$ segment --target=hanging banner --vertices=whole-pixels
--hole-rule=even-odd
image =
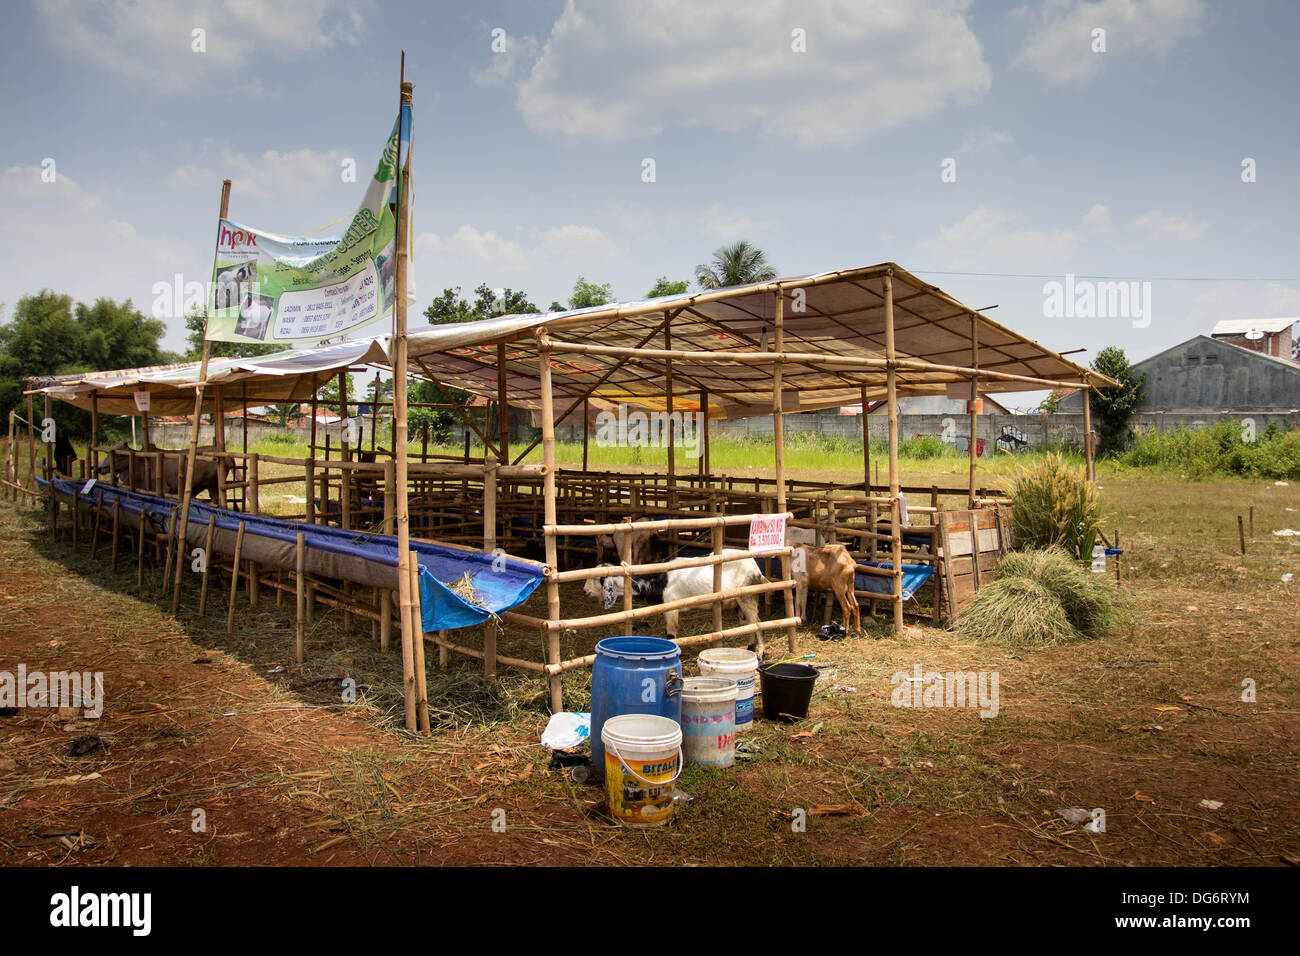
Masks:
[[[396,180],[400,127],[395,124],[360,208],[341,237],[299,237],[271,234],[228,220],[220,220],[206,339],[304,347],[384,331],[380,323],[391,320],[394,293],[396,224],[390,204]],[[403,143],[409,136],[409,130],[401,130]]]

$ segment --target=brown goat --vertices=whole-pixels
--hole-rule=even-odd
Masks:
[[[806,621],[808,591],[812,589],[828,592],[835,597],[843,614],[844,626],[848,628],[852,618],[855,632],[861,633],[860,611],[855,592],[856,561],[841,543],[816,547],[795,544],[792,559],[792,569],[795,582],[795,613]]]

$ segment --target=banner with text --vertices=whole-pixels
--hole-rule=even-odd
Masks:
[[[382,334],[379,323],[391,317],[394,300],[396,225],[390,202],[394,194],[399,148],[399,120],[388,140],[362,204],[341,237],[297,237],[272,234],[227,220],[220,221],[206,339],[304,347],[328,340],[337,341],[363,334]],[[403,129],[400,136],[405,143],[410,131]]]

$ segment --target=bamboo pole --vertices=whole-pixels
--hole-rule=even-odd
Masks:
[[[214,410],[212,416],[214,433],[213,438],[213,443],[215,450],[221,457],[216,461],[217,477],[216,503],[218,507],[227,508],[227,501],[225,480],[226,448],[224,392],[222,386],[217,385],[213,387]]]
[[[11,409],[8,415],[8,440],[6,460],[6,479],[12,483],[14,487],[9,492],[8,497],[16,503],[18,496],[17,460],[15,446],[15,412]]]
[[[902,532],[901,525],[899,457],[899,434],[894,307],[891,271],[887,271],[882,278],[884,298],[887,368],[887,392],[889,439],[889,463],[892,579],[891,584],[891,599],[895,634],[904,635],[901,559]]]
[[[1095,481],[1096,477],[1090,406],[1090,395],[1091,389],[1086,381],[1082,389],[1082,403],[1085,433],[1084,438],[1086,469],[1085,474],[1088,480]]]
[[[384,463],[384,481],[385,485],[384,500],[383,533],[391,537],[394,533],[395,477],[395,461],[391,459]],[[388,587],[382,587],[380,597],[380,649],[387,652],[391,646],[392,624],[392,608],[393,590]]]
[[[210,515],[208,521],[206,532],[203,557],[203,566],[198,613],[201,617],[205,612],[209,580],[212,564],[212,549],[215,526],[215,515]]]
[[[551,374],[551,352],[545,328],[537,331],[542,422],[543,463],[546,468],[543,484],[544,537],[546,566],[554,571],[558,566],[556,531],[556,483],[555,470],[554,405]],[[546,581],[548,622],[553,624],[560,619],[560,599],[559,588],[553,577]],[[561,655],[561,636],[559,630],[550,627],[546,633],[548,664],[559,664]],[[563,710],[562,677],[557,673],[549,678],[551,711],[555,713]]]
[[[118,564],[118,558],[120,526],[120,508],[121,500],[115,497],[112,514],[113,522],[111,543],[112,547],[111,568],[116,571]]]
[[[304,562],[305,538],[304,533],[300,532],[296,534],[296,601],[295,642],[296,662],[301,665],[305,660],[305,633],[304,629],[305,601],[305,585]]]
[[[239,568],[242,552],[242,548],[245,532],[245,522],[241,521],[238,526],[234,551],[232,570],[232,577],[228,609],[226,630],[228,634],[233,633],[233,624],[239,581]],[[252,580],[255,570],[250,577],[250,592],[252,585]]]
[[[670,358],[676,362],[707,366],[748,365],[805,364],[818,369],[873,370],[886,369],[889,360],[865,356],[845,356],[828,353],[801,353],[709,351],[689,351],[607,346],[552,339],[553,353],[606,356],[662,361]],[[977,370],[967,367],[933,363],[924,360],[897,358],[894,362],[895,369],[945,374],[956,381],[964,381]],[[985,379],[1021,383],[1046,388],[1077,388],[1079,383],[987,370],[978,372]],[[941,384],[949,379],[940,379],[927,384]]]
[[[87,454],[92,474],[97,473],[98,459],[99,429],[98,392],[92,390],[91,397],[91,443]]]
[[[710,466],[709,396],[708,390],[701,388],[700,400],[702,436],[700,436],[701,444],[699,463],[699,472],[702,477],[709,476],[711,473]]]
[[[773,368],[773,420],[775,456],[776,512],[787,513],[787,490],[785,478],[784,417],[782,388],[783,384],[783,364],[779,361]],[[779,356],[784,350],[783,314],[784,293],[779,289],[775,292],[774,305],[774,349]],[[788,588],[784,590],[784,611],[787,619],[796,617],[794,608],[793,591]],[[789,555],[783,555],[780,559],[783,582],[792,582],[792,563]],[[797,653],[797,628],[792,625],[787,628],[788,649],[791,654]],[[754,649],[761,659],[763,648],[762,632],[755,635]]]
[[[145,548],[145,531],[148,520],[146,515],[142,509],[139,522],[138,532],[137,573],[137,588],[143,588],[143,572]]]
[[[970,432],[969,451],[969,508],[976,508],[977,482],[978,442],[977,433],[979,404],[978,379],[976,375],[971,375],[969,415]],[[970,317],[971,331],[971,367],[975,369],[979,367],[978,319],[978,314],[973,312]]]
[[[413,550],[409,554],[410,580],[413,607],[412,621],[416,628],[417,638],[414,643],[415,687],[416,696],[417,726],[421,733],[428,734],[430,730],[430,723],[428,707],[427,680],[424,645],[419,576],[418,554]]]
[[[509,409],[507,390],[507,379],[506,346],[504,342],[497,345],[497,396],[500,438],[499,461],[504,464],[510,464]]]
[[[664,367],[664,383],[666,403],[666,423],[668,431],[667,446],[667,501],[670,512],[676,513],[678,500],[676,489],[676,465],[675,456],[676,444],[675,427],[673,419],[674,409],[673,364],[671,359],[666,359]],[[671,351],[671,313],[665,311],[664,336],[665,351]],[[669,555],[676,556],[679,548],[677,531],[673,530],[669,532]]]
[[[415,634],[411,584],[408,485],[408,395],[407,282],[409,230],[408,215],[409,169],[404,169],[399,154],[397,175],[397,255],[395,269],[394,331],[390,361],[394,375],[395,520],[398,543],[399,620],[401,629],[405,725],[408,730],[418,730],[414,663],[414,646]],[[414,85],[402,80],[399,101],[399,152],[403,120],[409,115]],[[409,151],[405,161],[409,166]]]
[[[868,388],[864,385],[861,389],[862,417],[864,493],[871,494],[870,456],[869,404],[868,403]]]
[[[35,438],[34,415],[34,404],[32,395],[28,395],[27,400],[28,450],[28,460],[29,464],[27,478],[27,487],[32,488],[34,484],[35,468]]]
[[[484,472],[483,499],[483,550],[485,554],[494,555],[497,547],[497,529],[496,525],[497,503],[497,459],[489,455],[485,457]],[[495,676],[497,667],[497,626],[495,618],[490,618],[484,628],[484,652],[483,661],[485,676]],[[439,660],[441,664],[445,664],[444,649],[440,644]],[[503,432],[503,443],[506,438]]]
[[[195,403],[182,500],[179,531],[180,541],[185,541],[188,524],[188,515],[192,493],[204,388],[206,383],[211,347],[206,335],[207,318],[205,314],[205,330],[198,382],[195,387]],[[177,562],[175,581],[172,594],[171,613],[175,616],[179,607],[182,572],[182,562]],[[222,185],[219,214],[219,220],[225,220],[228,214],[231,180],[224,180]],[[160,483],[164,464],[161,458],[157,464]]]

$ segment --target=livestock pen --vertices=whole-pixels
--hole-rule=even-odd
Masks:
[[[906,603],[923,579],[931,580],[929,620],[949,619],[1006,545],[997,492],[978,486],[975,448],[964,488],[903,488],[898,468],[898,397],[934,394],[966,398],[973,426],[983,392],[1080,388],[1087,416],[1089,389],[1116,384],[978,313],[890,262],[874,266],[557,313],[510,316],[414,329],[404,338],[409,374],[442,385],[449,410],[480,439],[455,459],[379,444],[372,426],[370,448],[312,443],[304,459],[229,450],[223,426],[201,459],[217,463],[213,503],[222,513],[187,512],[186,547],[210,544],[236,578],[242,571],[253,599],[259,584],[298,592],[301,619],[318,599],[373,622],[374,637],[388,646],[397,566],[380,579],[349,577],[346,563],[319,568],[297,554],[321,546],[313,529],[327,525],[358,541],[391,534],[398,460],[405,464],[411,529],[425,602],[462,582],[460,603],[485,611],[471,622],[422,610],[424,637],[445,665],[452,653],[477,658],[490,675],[500,666],[524,668],[547,678],[552,709],[562,709],[564,672],[591,665],[595,640],[674,610],[710,610],[712,619],[676,639],[683,647],[742,640],[761,651],[769,634],[784,631],[791,654],[797,649],[790,546],[751,548],[749,530],[755,519],[779,517],[815,540],[848,542],[856,555],[858,596],[888,607],[894,629],[902,631]],[[225,410],[280,401],[311,401],[323,383],[340,379],[339,417],[348,419],[347,375],[360,370],[391,369],[395,339],[384,337],[253,359],[212,359],[203,385],[202,408],[222,422]],[[864,441],[861,483],[809,483],[785,472],[783,414],[884,401],[889,417],[888,483],[871,483],[870,443]],[[137,393],[152,415],[192,411],[201,370],[196,364],[32,382],[33,394],[71,403],[92,412],[91,470],[111,451],[98,441],[98,415],[138,413]],[[555,426],[581,422],[585,441],[633,441],[626,429],[601,432],[629,409],[661,416],[665,465],[648,472],[610,472],[588,468],[560,469],[555,460]],[[612,573],[598,564],[608,536],[621,551],[614,573],[625,578],[697,568],[713,569],[712,591],[666,605],[634,606],[632,587],[624,586],[622,610],[592,614],[572,586]],[[727,475],[710,467],[708,422],[757,415],[772,416],[772,478]],[[288,558],[235,556],[242,514],[246,532],[268,511],[267,487],[302,487],[283,519],[302,528],[292,568],[264,566]],[[127,468],[108,468],[106,482],[150,488],[157,500],[177,496],[159,478],[167,451],[123,449]],[[487,555],[511,562],[512,573],[536,576],[536,591],[486,598],[494,568]],[[769,581],[724,589],[723,565],[750,558],[763,562]],[[535,441],[512,449],[506,409],[528,409],[541,430]],[[541,658],[498,653],[498,637],[505,626],[534,636]],[[751,597],[762,601],[760,619],[724,628],[723,603]],[[678,450],[687,428],[684,416],[699,423],[699,461],[679,471]],[[93,490],[74,512],[106,528],[118,501],[98,502]],[[475,420],[453,389],[495,403],[497,430]],[[424,660],[414,650],[407,669],[408,716],[421,697]],[[629,544],[641,533],[661,540],[662,556],[634,563]],[[424,545],[454,549],[450,562],[434,570],[419,554]],[[167,528],[155,528],[157,547],[166,548]],[[7,483],[18,486],[13,457]],[[29,455],[36,440],[29,413]]]

